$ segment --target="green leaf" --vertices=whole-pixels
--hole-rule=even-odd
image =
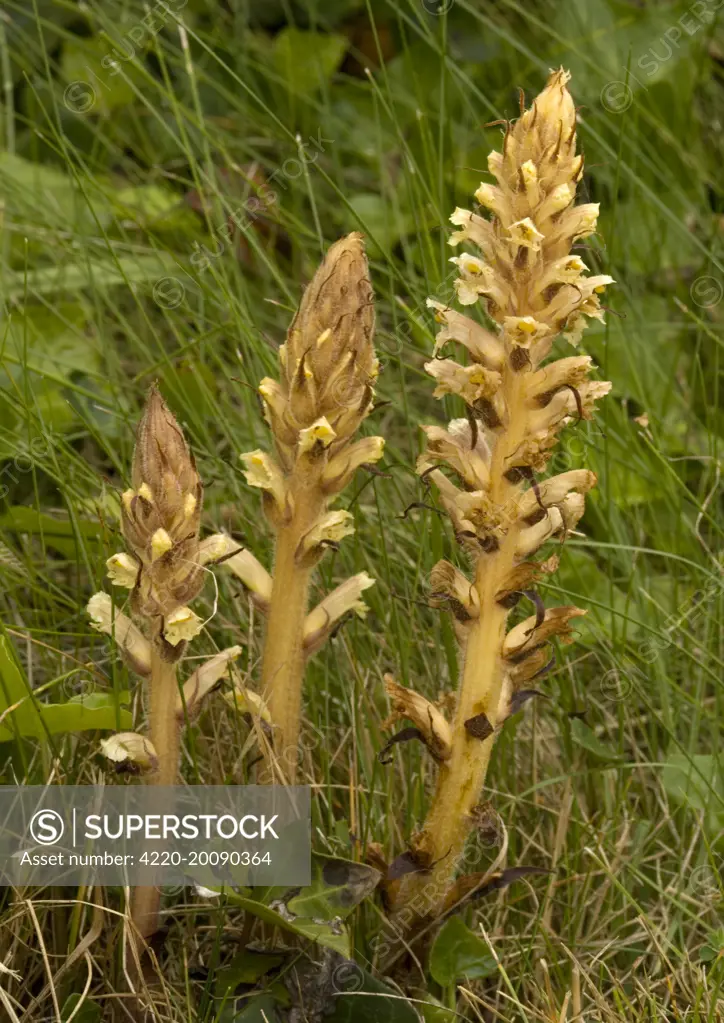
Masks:
[[[557,582],[567,594],[565,602],[575,603],[585,607],[587,597],[605,595],[606,608],[589,607],[587,617],[575,620],[577,642],[595,642],[597,638],[597,630],[607,625],[610,620],[610,608],[624,617],[629,610],[626,595],[618,585],[611,586],[608,577],[589,553],[571,546],[566,551],[557,575]],[[637,627],[629,624],[628,629],[629,637],[636,635],[638,631]]]
[[[13,649],[7,637],[0,637],[0,721],[0,741],[8,741],[16,736],[43,734],[40,715],[36,702],[32,699],[30,686],[16,659]],[[16,705],[16,709],[7,713],[9,708]]]
[[[662,784],[670,798],[675,802],[700,812],[708,812],[712,814],[712,824],[716,819],[724,816],[724,771],[718,758],[711,754],[696,754],[689,756],[682,753],[674,753],[669,756],[662,773]]]
[[[198,222],[195,213],[181,201],[178,192],[166,187],[154,184],[118,188],[111,196],[116,213],[127,223],[131,218],[138,227],[148,228],[152,226],[157,229],[172,228],[180,229],[187,228],[192,232]]]
[[[100,1023],[102,1015],[100,1006],[87,995],[84,1000],[81,994],[74,993],[69,996],[62,1007],[61,1014],[61,1019],[62,1023],[66,1023],[72,1015],[73,1023]],[[81,1008],[75,1013],[78,1004],[82,1002]]]
[[[571,736],[575,742],[597,758],[605,761],[621,763],[626,760],[598,738],[593,730],[579,718],[573,718],[570,723]]]
[[[707,935],[707,943],[702,946],[699,953],[699,960],[706,963],[712,962],[720,956],[724,956],[724,929],[716,929]]]
[[[92,230],[97,230],[97,224],[85,198],[72,177],[56,167],[33,162],[13,153],[3,152],[0,156],[0,190],[11,212],[34,223],[41,223],[45,226]],[[108,222],[108,216],[101,211],[101,221]]]
[[[96,692],[85,694],[81,693],[73,696],[67,701],[67,704],[83,706],[87,710],[99,710],[105,708],[109,705],[109,700],[113,702],[113,694]],[[126,705],[130,703],[130,690],[123,690],[118,693],[118,703]]]
[[[340,993],[336,996],[331,1014],[325,1017],[325,1023],[419,1023],[419,1017],[411,1003],[398,992],[360,967],[352,961],[340,966],[335,973],[335,987]]]
[[[485,941],[466,926],[461,917],[455,915],[445,923],[438,934],[431,950],[429,966],[431,975],[435,981],[445,987],[450,986],[463,977],[469,980],[480,979],[494,974],[498,968]]]
[[[233,993],[240,984],[256,984],[261,978],[284,962],[284,956],[254,952],[248,949],[244,949],[237,954],[229,965],[218,971],[215,977],[215,989],[218,996],[222,997],[229,992]]]
[[[102,528],[100,523],[86,520],[77,520],[73,522],[68,518],[61,518],[48,514],[38,512],[36,508],[23,505],[19,505],[9,508],[6,514],[0,516],[0,529],[9,529],[16,532],[41,534],[47,537],[62,537],[73,538],[78,530],[85,540],[96,540],[100,538]]]
[[[80,302],[61,302],[52,310],[30,303],[23,311],[13,310],[0,331],[0,420],[6,428],[0,447],[0,457],[13,458],[27,449],[27,438],[18,437],[12,426],[17,419],[16,409],[17,393],[27,389],[30,404],[47,430],[59,432],[77,424],[64,384],[74,376],[100,374],[100,353],[86,335],[88,324],[87,311]],[[37,438],[27,457],[35,450],[40,454],[49,446]]]
[[[460,1017],[455,1011],[445,1007],[442,1002],[432,996],[424,990],[414,993],[415,1000],[414,1003],[416,1009],[422,1016],[424,1023],[459,1023]]]
[[[62,518],[40,512],[35,507],[17,505],[9,508],[5,515],[0,516],[0,531],[4,530],[42,536],[44,544],[71,559],[78,558],[77,534],[84,543],[100,542],[102,531],[101,523],[77,518],[73,521],[67,517]]]
[[[129,710],[121,708],[117,711],[114,696],[108,695],[104,706],[92,708],[80,703],[69,702],[65,704],[38,704],[39,722],[30,729],[25,727],[18,729],[23,737],[40,737],[47,734],[76,733],[87,731],[123,731],[133,729],[133,717]],[[10,741],[14,736],[11,723],[0,727],[0,742]]]
[[[394,246],[412,227],[410,220],[395,212],[387,201],[378,195],[371,193],[363,193],[350,197],[349,205],[359,219],[350,223],[350,229],[359,230],[361,223],[365,232],[369,237],[372,252],[384,250],[389,252]]]
[[[26,292],[32,295],[46,295],[59,292],[72,293],[84,288],[100,289],[106,287],[126,286],[131,283],[146,282],[155,282],[172,274],[173,270],[178,269],[173,256],[160,254],[148,256],[121,257],[117,261],[95,258],[84,263],[60,262],[55,266],[6,274],[6,295],[11,300],[20,301]]]
[[[276,36],[273,49],[273,62],[280,76],[284,78],[290,92],[304,95],[322,87],[329,79],[339,65],[348,45],[346,36],[309,31],[303,31],[293,27],[286,27]]]
[[[145,81],[140,71],[130,61],[116,68],[108,66],[112,48],[111,44],[97,36],[89,39],[71,36],[63,48],[61,67],[63,78],[66,82],[85,86],[85,92],[79,93],[85,101],[79,106],[84,115],[108,114],[133,102],[135,95],[131,82],[135,78],[139,86]],[[73,105],[72,93],[68,104]]]
[[[288,919],[268,906],[249,898],[241,896],[232,891],[225,891],[228,901],[260,919],[284,930],[333,949],[346,958],[351,957],[351,940],[348,930],[341,924],[335,924],[299,917]]]
[[[299,894],[288,902],[287,907],[295,915],[326,920],[347,916],[365,898],[375,890],[381,878],[380,872],[367,865],[346,860],[327,857],[315,856],[314,866],[315,878],[312,885],[302,889]]]
[[[18,737],[40,738],[52,734],[100,730],[129,730],[132,726],[132,716],[129,710],[117,710],[117,699],[114,693],[96,693],[83,698],[76,697],[63,704],[43,704],[33,698],[32,691],[15,657],[9,642],[5,637],[0,637],[0,742],[6,742]],[[121,702],[130,696],[127,692],[121,695]]]
[[[95,705],[89,706],[90,699],[83,702],[70,701],[64,704],[53,704],[41,705],[40,710],[43,722],[51,734],[103,730],[127,730],[132,728],[133,720],[130,711],[122,709],[117,711],[115,694],[110,693],[106,695],[97,694],[93,699]]]
[[[247,1001],[240,998],[234,999],[235,1004],[225,1006],[219,1018],[219,1023],[280,1023],[274,998],[268,994],[262,994]]]

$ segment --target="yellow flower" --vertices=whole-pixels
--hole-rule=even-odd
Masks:
[[[204,624],[202,620],[191,608],[183,606],[172,612],[165,620],[163,634],[167,642],[173,646],[177,646],[180,642],[193,639],[201,630]]]
[[[321,417],[310,426],[300,431],[299,438],[299,454],[307,453],[318,447],[323,448],[329,447],[335,439],[337,435],[325,417]]]
[[[268,491],[273,497],[278,507],[283,510],[285,506],[287,495],[286,486],[282,472],[274,459],[268,454],[260,449],[249,452],[241,453],[240,458],[245,465],[244,475],[249,485]]]
[[[107,570],[107,574],[112,583],[125,588],[131,589],[135,586],[139,570],[139,562],[126,553],[118,553],[111,556],[106,562]]]

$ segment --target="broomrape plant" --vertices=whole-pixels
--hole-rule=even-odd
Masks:
[[[557,567],[557,555],[534,560],[546,541],[565,542],[584,512],[584,494],[597,483],[593,472],[580,468],[540,480],[564,425],[592,417],[596,400],[609,392],[610,383],[589,380],[593,360],[586,355],[549,359],[558,334],[577,346],[588,318],[604,319],[599,297],[612,278],[592,275],[572,247],[597,229],[598,204],[575,205],[576,186],[583,174],[583,156],[576,153],[576,113],[563,69],[551,73],[546,87],[514,124],[507,123],[501,152],[491,152],[487,165],[498,184],[482,184],[474,196],[491,217],[456,208],[451,246],[470,243],[479,251],[452,257],[459,271],[455,286],[460,306],[482,303],[488,327],[430,298],[440,330],[427,370],[436,382],[435,396],[456,395],[467,413],[445,427],[425,426],[426,445],[417,472],[434,483],[474,572],[471,580],[447,560],[436,563],[431,574],[432,604],[452,611],[465,660],[454,716],[386,675],[393,722],[403,717],[414,723],[388,745],[414,735],[424,740],[440,771],[428,818],[385,887],[398,927],[405,931],[422,917],[437,918],[483,882],[482,874],[453,880],[469,834],[487,815],[480,799],[496,734],[506,719],[536,693],[533,683],[551,667],[550,640],[570,641],[572,620],[586,612],[572,606],[545,609],[534,584]],[[267,617],[259,696],[235,682],[230,699],[255,720],[265,762],[262,781],[294,782],[305,664],[348,613],[365,614],[361,593],[375,582],[363,572],[342,583],[309,611],[309,580],[325,551],[353,531],[351,513],[330,507],[361,465],[370,467],[383,456],[383,437],[353,438],[373,406],[373,386],[379,369],[373,348],[374,308],[362,236],[355,232],[333,244],[306,290],[279,353],[280,379],[263,378],[259,387],[275,454],[258,449],[242,455],[247,482],[263,491],[263,510],[276,532],[273,574],[223,534],[198,540],[203,488],[181,430],[156,390],[151,391],[138,431],[131,488],[122,495],[122,527],[130,552],[115,555],[107,562],[112,583],[131,589],[131,620],[100,592],[87,605],[96,628],[114,636],[125,658],[149,684],[149,737],[127,732],[103,743],[107,757],[146,772],[150,781],[169,785],[177,779],[180,729],[241,651],[235,646],[209,659],[179,688],[176,669],[187,645],[204,624],[188,605],[199,594],[207,565],[223,560]],[[158,892],[137,889],[133,919],[144,936],[157,929]],[[536,613],[507,629],[509,612],[523,599],[533,604]],[[468,365],[438,355],[452,341],[468,351]]]
[[[353,233],[333,244],[307,289],[279,352],[280,379],[263,378],[259,388],[274,444],[275,456],[258,449],[242,455],[247,483],[263,490],[263,509],[275,530],[275,560],[272,579],[247,550],[229,559],[228,566],[240,577],[268,618],[261,676],[262,693],[273,728],[272,746],[267,749],[266,780],[293,781],[296,767],[303,678],[306,660],[322,646],[341,619],[352,611],[363,616],[366,610],[360,594],[375,582],[364,572],[344,581],[310,612],[307,607],[310,576],[326,550],[354,531],[352,514],[329,507],[360,467],[380,460],[384,446],[383,437],[352,438],[373,407],[373,385],[380,368],[373,349],[374,316],[373,297],[361,234]]]
[[[586,264],[571,250],[577,241],[596,232],[598,204],[573,205],[584,157],[576,152],[576,111],[567,85],[570,75],[562,69],[551,73],[546,87],[514,124],[507,123],[501,152],[492,152],[487,163],[497,185],[482,183],[474,196],[491,218],[457,208],[450,219],[457,228],[449,244],[473,243],[480,255],[465,252],[452,258],[460,272],[454,286],[461,306],[482,303],[490,329],[432,299],[428,303],[442,327],[427,372],[436,380],[435,396],[458,395],[464,403],[467,415],[445,427],[425,426],[427,445],[417,471],[435,484],[458,541],[472,561],[472,581],[446,560],[435,565],[430,576],[434,603],[452,610],[465,663],[452,722],[441,709],[387,678],[394,715],[412,720],[439,766],[439,778],[429,815],[406,855],[415,868],[390,887],[398,922],[404,929],[423,916],[435,916],[456,903],[480,878],[452,880],[470,831],[485,814],[479,802],[497,730],[536,691],[529,687],[551,666],[550,640],[570,640],[571,620],[586,612],[572,606],[546,609],[534,588],[537,580],[557,567],[557,555],[537,562],[534,557],[548,540],[565,541],[584,512],[584,495],[597,481],[592,471],[576,469],[539,481],[564,425],[592,417],[595,401],[609,391],[610,383],[588,380],[593,361],[586,355],[547,360],[558,334],[577,346],[588,318],[604,319],[599,297],[612,277],[588,276]],[[507,630],[509,611],[522,599],[532,603],[536,613]],[[468,352],[469,366],[436,356],[452,341]]]
[[[130,667],[147,681],[149,734],[120,733],[102,742],[103,753],[120,768],[144,773],[151,784],[172,785],[177,781],[181,727],[198,714],[203,698],[216,686],[242,648],[236,645],[206,660],[179,687],[178,666],[188,644],[203,628],[203,620],[187,605],[201,592],[208,565],[227,555],[231,541],[221,533],[200,541],[199,531],[204,489],[179,425],[154,386],[150,391],[138,429],[132,468],[132,487],[121,495],[122,531],[130,552],[116,553],[106,562],[111,583],[130,590],[131,618],[115,607],[110,595],[100,591],[90,599],[87,609],[95,629],[112,636]],[[142,936],[149,936],[157,930],[160,895],[156,888],[136,888],[131,917]],[[240,685],[239,699],[246,697]]]

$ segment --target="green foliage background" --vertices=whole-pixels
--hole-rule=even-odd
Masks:
[[[545,596],[590,612],[545,684],[549,698],[507,724],[496,750],[489,795],[508,833],[507,864],[545,866],[552,874],[516,884],[446,925],[428,962],[392,969],[380,988],[373,942],[383,910],[369,898],[347,918],[343,951],[364,966],[366,998],[343,998],[344,984],[308,998],[348,1019],[505,1020],[572,1018],[579,1004],[589,1020],[721,1020],[724,778],[722,762],[721,411],[724,32],[720,4],[601,0],[298,0],[191,0],[147,7],[136,1],[6,0],[0,13],[2,266],[0,349],[0,781],[91,783],[107,771],[97,754],[100,731],[143,720],[140,684],[90,628],[83,607],[104,582],[104,560],[121,546],[114,492],[126,485],[136,422],[146,389],[155,379],[183,424],[207,486],[205,527],[229,530],[268,564],[271,538],[240,471],[239,452],[268,443],[253,388],[275,369],[276,351],[303,288],[331,239],[356,228],[366,233],[378,305],[381,405],[367,428],[387,437],[386,478],[361,475],[346,495],[358,532],[322,564],[320,591],[361,569],[376,577],[367,620],[346,626],[308,671],[303,774],[316,785],[315,844],[318,852],[353,859],[373,840],[392,858],[421,823],[435,770],[419,749],[401,746],[391,767],[377,763],[387,709],[381,678],[385,670],[434,698],[454,687],[458,662],[450,622],[427,606],[426,577],[438,557],[458,558],[450,530],[436,511],[408,505],[435,501],[413,473],[422,422],[440,422],[455,409],[435,401],[422,367],[435,337],[424,299],[452,297],[447,217],[456,205],[468,206],[501,131],[488,123],[517,114],[519,88],[531,99],[553,66],[570,68],[586,159],[585,195],[601,204],[600,232],[583,255],[590,267],[613,275],[607,324],[590,327],[583,344],[614,388],[596,421],[570,431],[553,468],[591,466],[601,482]],[[259,925],[241,896],[210,906],[188,890],[169,900],[171,929],[161,956],[167,997],[179,1020],[257,1020],[289,1012],[289,955],[257,974],[244,957]],[[56,970],[93,925],[88,892],[36,892],[36,922],[11,889],[0,896],[0,960],[22,973],[24,984],[0,977],[5,1012],[52,1017],[38,927]],[[56,981],[63,1019],[105,1020],[123,983],[118,948],[120,893],[106,892],[89,989],[82,958]],[[214,701],[185,742],[184,773],[191,783],[248,780],[247,727]],[[251,685],[258,669],[261,630],[238,586],[218,570],[219,597],[207,586],[202,653],[240,642]],[[391,985],[418,995],[417,1009],[385,997]],[[480,845],[478,869],[493,861],[498,849]],[[220,969],[235,970],[229,983],[213,983]]]

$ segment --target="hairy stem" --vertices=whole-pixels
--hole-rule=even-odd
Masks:
[[[262,691],[274,725],[273,751],[276,765],[267,763],[260,780],[267,782],[278,780],[293,783],[296,773],[302,690],[306,658],[303,646],[303,634],[308,605],[309,582],[312,568],[298,564],[297,553],[301,539],[318,517],[323,506],[323,499],[317,487],[313,486],[295,490],[295,512],[290,522],[277,529],[276,555],[262,669]]]
[[[597,482],[594,473],[581,468],[541,479],[561,430],[570,422],[592,417],[596,400],[610,390],[609,382],[589,380],[591,357],[579,356],[547,361],[559,335],[576,346],[589,318],[604,318],[599,296],[613,279],[606,275],[589,275],[587,265],[572,251],[575,243],[595,232],[599,204],[575,205],[576,187],[583,173],[583,156],[576,151],[576,108],[567,86],[570,76],[563,68],[551,72],[545,88],[514,123],[507,122],[501,151],[490,152],[487,166],[497,185],[482,183],[474,195],[491,218],[458,207],[450,218],[459,229],[449,243],[471,242],[480,255],[464,252],[453,259],[461,271],[454,287],[464,307],[482,301],[494,331],[433,300],[429,301],[444,329],[437,335],[435,353],[453,339],[465,348],[473,364],[434,359],[424,367],[437,382],[436,395],[456,394],[466,403],[467,418],[451,421],[448,430],[426,426],[427,448],[417,467],[436,484],[459,537],[475,559],[475,578],[467,598],[465,576],[446,561],[432,569],[438,589],[468,614],[456,616],[465,662],[453,725],[444,720],[431,751],[442,763],[436,792],[423,830],[412,838],[410,852],[418,870],[404,878],[395,897],[398,928],[404,932],[444,911],[475,878],[452,885],[468,835],[484,809],[474,813],[484,784],[496,731],[516,709],[515,696],[526,698],[524,685],[546,670],[551,639],[569,640],[570,620],[586,612],[573,606],[546,609],[534,587],[538,577],[555,569],[558,559],[530,560],[552,537],[564,542],[584,513],[586,492]],[[506,632],[507,611],[523,596],[535,602],[537,611]],[[444,474],[440,466],[454,470],[454,480]]]
[[[485,575],[481,595],[481,617],[472,628],[468,639],[463,676],[454,723],[453,751],[450,760],[441,766],[437,785],[418,848],[433,865],[431,873],[410,874],[404,880],[398,896],[399,921],[406,930],[419,917],[437,913],[443,902],[472,826],[471,811],[480,800],[494,741],[494,735],[482,741],[468,735],[463,722],[483,712],[494,725],[494,712],[500,696],[501,675],[497,657],[504,632],[506,611],[495,603],[494,596],[498,580],[503,578],[510,559],[502,552],[485,562]]]
[[[158,644],[154,643],[152,647],[152,671],[150,681],[149,735],[158,757],[158,768],[148,778],[148,784],[171,786],[177,782],[180,736],[177,712],[178,691],[176,665],[163,659]],[[131,918],[138,932],[145,938],[152,936],[158,929],[159,923],[160,893],[157,887],[136,887],[132,901]]]
[[[420,917],[437,914],[444,901],[473,825],[471,812],[480,799],[495,739],[494,734],[482,741],[470,735],[465,728],[465,721],[483,713],[495,728],[503,678],[500,656],[508,611],[495,600],[514,563],[518,530],[512,525],[499,549],[478,559],[474,584],[480,599],[480,616],[472,626],[467,640],[464,665],[454,721],[452,755],[441,767],[434,796],[417,848],[432,865],[431,872],[411,874],[404,879],[396,900],[397,922],[405,930],[412,928]],[[520,377],[506,368],[503,374],[502,388],[510,411],[509,429],[499,437],[492,451],[490,491],[492,499],[502,505],[513,486],[505,478],[504,473],[508,458],[517,448],[525,431],[525,410],[522,406]]]

